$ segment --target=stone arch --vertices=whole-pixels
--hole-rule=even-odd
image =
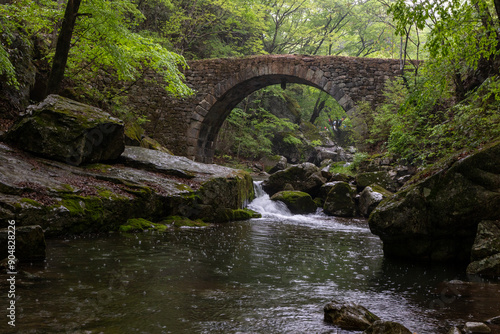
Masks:
[[[213,158],[218,133],[224,121],[230,113],[245,97],[258,90],[271,85],[293,83],[302,84],[314,87],[327,93],[334,98],[348,114],[352,113],[354,106],[353,100],[340,87],[329,80],[325,80],[322,74],[318,76],[318,71],[307,72],[305,77],[287,74],[266,74],[256,75],[252,77],[247,76],[239,82],[235,82],[234,78],[229,79],[219,84],[213,92],[206,94],[203,100],[196,108],[195,112],[198,116],[198,122],[191,122],[189,132],[196,140],[194,150],[194,156],[197,161],[211,163]],[[266,67],[263,67],[262,71],[266,73]]]

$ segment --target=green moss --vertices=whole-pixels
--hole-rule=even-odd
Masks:
[[[151,188],[147,186],[137,184],[128,182],[123,182],[127,187],[128,188],[124,189],[125,191],[133,195],[140,197],[149,197],[153,192]]]
[[[189,186],[185,184],[177,184],[176,187],[179,190],[184,191],[193,192],[193,189]]]
[[[252,210],[245,208],[243,209],[241,209],[233,210],[233,220],[245,220],[253,218],[260,218],[263,216],[262,215]]]
[[[181,227],[202,227],[209,226],[209,224],[204,222],[200,219],[194,221],[188,218],[180,216],[170,216],[166,218],[165,218],[162,223],[166,225],[170,225],[178,228]]]
[[[58,192],[61,193],[74,193],[75,191],[75,190],[71,185],[67,184],[61,184],[60,188],[55,190]]]
[[[76,216],[83,216],[95,222],[98,221],[102,221],[104,210],[102,201],[100,198],[93,196],[86,197],[73,195],[62,199],[60,204],[65,207],[69,211],[71,215]]]
[[[154,230],[159,231],[161,232],[166,230],[167,226],[163,224],[157,224],[142,218],[133,218],[127,220],[126,224],[124,224],[119,227],[119,231],[122,232],[128,233],[133,232],[139,232],[147,230]]]
[[[124,132],[125,136],[139,143],[141,143],[141,139],[144,134],[144,129],[138,124],[134,122],[135,123],[128,123],[125,125]]]
[[[19,201],[22,203],[26,203],[33,206],[38,207],[42,207],[44,206],[40,203],[34,200],[27,198],[23,198]]]
[[[96,189],[99,197],[106,199],[113,200],[129,200],[129,198],[125,196],[121,196],[106,188],[97,186]]]
[[[275,201],[280,201],[286,204],[292,213],[300,214],[305,213],[311,213],[315,211],[317,207],[311,196],[307,193],[299,191],[280,191],[272,196],[271,199]]]

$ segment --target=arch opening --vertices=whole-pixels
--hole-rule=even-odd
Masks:
[[[282,89],[286,89],[286,84],[300,84],[313,87],[326,93],[338,102],[344,111],[348,114],[353,108],[353,103],[349,96],[345,95],[343,90],[330,82],[322,83],[318,83],[311,80],[307,80],[296,76],[274,74],[276,75],[265,75],[251,78],[231,87],[217,99],[209,109],[206,115],[200,125],[196,145],[196,160],[207,163],[212,163],[219,132],[225,120],[234,108],[249,95],[263,88],[273,85],[280,85]]]

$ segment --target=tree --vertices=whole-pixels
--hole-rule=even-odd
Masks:
[[[426,47],[429,53],[430,61],[430,66],[434,65],[436,71],[442,71],[443,65],[449,68],[455,84],[455,94],[459,100],[463,99],[467,93],[477,87],[489,77],[498,73],[498,68],[495,64],[498,57],[500,34],[499,12],[500,6],[499,1],[484,0],[462,1],[458,0],[448,1],[420,1],[414,0],[410,3],[403,0],[398,0],[389,7],[396,23],[396,33],[402,36],[407,36],[408,27],[413,25],[420,30],[427,26],[430,30]]]
[[[78,13],[81,1],[82,0],[68,0],[66,7],[62,24],[57,41],[56,49],[50,74],[47,85],[47,94],[58,93],[63,79],[66,66],[71,45],[72,36]]]

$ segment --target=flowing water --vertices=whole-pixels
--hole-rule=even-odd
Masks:
[[[356,333],[338,329],[323,322],[323,305],[332,300],[360,303],[383,319],[400,322],[416,333],[444,333],[451,325],[500,315],[500,286],[490,282],[475,283],[467,292],[447,289],[440,283],[454,279],[463,279],[464,267],[430,266],[394,262],[384,259],[380,239],[370,233],[365,220],[328,217],[320,213],[312,215],[291,215],[285,207],[273,202],[259,189],[258,198],[250,204],[251,208],[262,213],[263,218],[199,229],[176,229],[166,233],[112,234],[105,236],[49,240],[46,261],[41,265],[28,266],[25,270],[30,276],[20,276],[16,282],[17,308],[16,333]],[[0,322],[0,332],[9,332],[6,319]],[[7,305],[6,292],[0,296],[1,305]]]

